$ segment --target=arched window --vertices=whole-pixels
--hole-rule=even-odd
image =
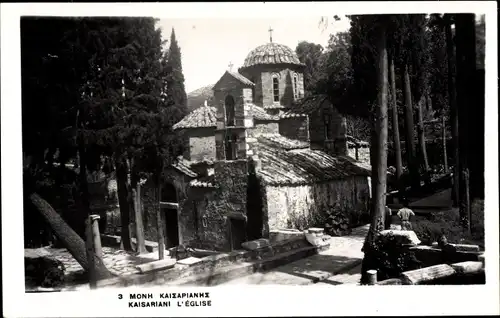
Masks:
[[[298,99],[299,98],[298,83],[298,76],[295,72],[293,76],[294,93],[294,99]]]
[[[225,110],[226,122],[226,126],[235,126],[235,103],[234,98],[230,95],[228,95],[225,99]]]
[[[279,88],[279,80],[278,75],[273,75],[273,90],[274,102],[279,102],[280,98],[279,100],[280,95]]]

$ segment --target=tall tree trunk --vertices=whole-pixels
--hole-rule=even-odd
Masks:
[[[400,138],[399,129],[399,124],[397,104],[396,84],[395,73],[394,60],[392,57],[390,60],[390,82],[391,86],[392,118],[392,124],[394,147],[396,163],[396,171],[397,183],[399,188],[401,187],[402,165],[402,159]]]
[[[78,180],[78,187],[80,207],[78,217],[83,228],[79,231],[81,235],[85,235],[85,228],[84,226],[86,218],[91,214],[90,203],[90,197],[88,188],[87,171],[87,155],[84,142],[83,137],[77,130],[77,136],[76,136],[78,160],[79,171]],[[85,119],[83,108],[77,112],[77,127],[83,128],[83,124]]]
[[[136,246],[136,250],[139,254],[146,253],[145,240],[144,228],[142,214],[141,188],[138,172],[137,166],[135,161],[132,157],[130,160],[131,164],[131,186],[132,190],[134,218],[135,228]]]
[[[424,179],[427,184],[430,180],[429,179],[429,165],[427,153],[426,148],[425,133],[423,113],[423,106],[422,104],[426,103],[426,98],[424,94],[420,100],[417,106],[418,126],[418,140],[421,158],[423,164],[424,170]]]
[[[446,129],[446,125],[444,111],[443,111],[441,116],[442,122],[442,139],[443,155],[444,173],[447,174],[448,172],[448,167],[447,148]]]
[[[470,130],[469,128],[470,122],[469,110],[474,107],[474,97],[470,90],[474,85],[475,71],[476,67],[475,36],[475,14],[455,14],[456,24],[456,33],[457,39],[456,43],[457,53],[457,90],[459,135],[464,136],[469,136]],[[459,138],[459,206],[460,216],[464,227],[468,229],[470,234],[470,212],[469,189],[469,180],[470,175],[469,168],[469,160],[470,150],[468,138]]]
[[[161,183],[161,178],[159,175],[156,180],[157,198],[155,206],[155,208],[157,224],[158,245],[159,259],[164,259],[165,244],[164,227],[164,221],[163,216],[161,212],[161,209],[160,204],[162,188]]]
[[[454,207],[458,207],[459,199],[459,153],[458,116],[455,81],[454,52],[454,46],[451,25],[452,21],[450,15],[445,14],[445,33],[447,52],[448,76],[448,94],[449,100],[452,143],[452,155],[454,164],[453,171],[452,203]]]
[[[126,159],[123,158],[122,159],[118,153],[115,158],[116,166],[116,174],[118,195],[120,210],[121,232],[121,248],[127,251],[132,251],[131,238],[129,229],[130,221],[130,209],[128,185],[128,169]]]
[[[87,271],[89,270],[89,266],[86,253],[86,248],[85,243],[81,237],[70,227],[66,223],[58,213],[53,209],[49,203],[42,198],[36,193],[32,193],[30,196],[30,200],[46,221],[57,237],[60,241],[80,265]],[[113,276],[106,267],[101,259],[95,256],[96,264],[96,268],[98,279],[109,278]]]
[[[377,51],[377,84],[379,88],[377,99],[373,113],[373,120],[371,142],[371,164],[372,168],[371,179],[372,184],[371,219],[370,229],[365,240],[364,250],[365,254],[362,266],[362,281],[367,281],[366,272],[372,261],[372,257],[371,252],[366,243],[370,244],[374,239],[377,233],[385,229],[385,216],[387,169],[387,150],[388,128],[388,107],[387,103],[388,87],[388,63],[385,28],[381,27],[376,45]]]
[[[136,250],[139,254],[146,253],[145,238],[143,221],[142,216],[141,189],[141,185],[138,183],[136,187],[133,191],[134,192],[135,214],[136,236]]]
[[[403,82],[405,102],[405,116],[406,138],[406,149],[407,159],[409,171],[410,183],[411,187],[415,190],[420,187],[420,177],[417,160],[415,153],[414,130],[413,110],[411,92],[410,80],[408,68],[407,64],[404,65]]]

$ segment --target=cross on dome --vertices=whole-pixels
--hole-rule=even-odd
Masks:
[[[270,34],[270,41],[272,44],[272,32],[274,31],[270,26],[268,31]]]

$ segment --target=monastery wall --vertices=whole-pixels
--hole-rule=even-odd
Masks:
[[[367,177],[353,177],[343,180],[337,180],[326,183],[298,186],[266,186],[266,196],[268,220],[270,230],[275,230],[293,228],[323,227],[328,207],[334,205],[341,209],[348,211],[351,220],[355,221],[368,212],[369,187]]]

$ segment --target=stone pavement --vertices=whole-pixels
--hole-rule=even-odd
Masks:
[[[158,253],[150,253],[145,255],[137,256],[131,253],[121,250],[108,247],[103,247],[103,261],[104,263],[111,273],[121,276],[135,273],[139,273],[135,266],[157,260],[158,258]],[[86,284],[88,287],[88,282],[86,276],[82,267],[65,248],[61,248],[43,247],[44,248],[32,249],[25,249],[25,253],[36,254],[42,256],[46,256],[54,258],[62,262],[66,268],[65,273],[65,287],[76,286],[82,284]]]
[[[220,285],[267,285],[271,284],[278,285],[307,285],[319,282],[328,278],[344,272],[350,273],[354,270],[360,271],[360,264],[364,255],[361,251],[364,240],[369,228],[369,224],[360,227],[354,228],[350,235],[341,237],[333,237],[330,242],[330,248],[317,254],[276,268],[270,271],[263,273],[255,273],[251,275],[230,281]]]

